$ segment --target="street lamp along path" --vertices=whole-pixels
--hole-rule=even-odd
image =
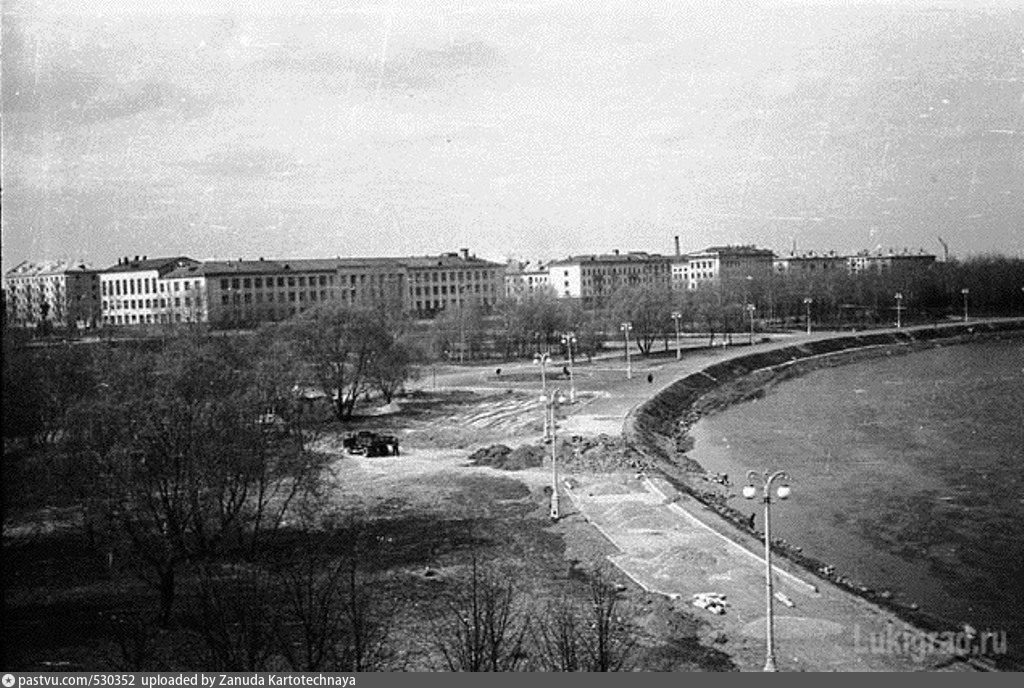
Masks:
[[[631,358],[629,333],[633,328],[632,323],[627,321],[621,324],[620,329],[624,334],[625,340],[625,348],[627,367],[627,380],[632,378]]]
[[[764,530],[766,597],[766,660],[764,671],[769,672],[777,671],[774,648],[773,587],[772,575],[771,552],[770,513],[772,483],[777,480],[789,481],[790,477],[784,470],[769,474],[767,470],[761,474],[751,469],[747,474],[748,483],[742,490],[743,497],[747,499],[754,499],[757,495],[758,490],[756,486],[757,481],[763,481],[761,489],[765,509],[764,516]],[[791,493],[789,485],[784,483],[777,488],[776,493],[779,499],[787,499]]]
[[[565,403],[565,398],[561,390],[553,389],[550,394],[544,393],[539,397],[545,412],[545,425],[550,427],[551,461],[551,498],[549,515],[552,520],[558,520],[560,516],[560,509],[558,491],[557,456],[556,429],[556,415],[555,411],[557,406]]]
[[[576,394],[574,368],[573,345],[577,343],[576,335],[571,331],[562,336],[561,340],[568,348],[570,386],[570,403],[575,403]]]

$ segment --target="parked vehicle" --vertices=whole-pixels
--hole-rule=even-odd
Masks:
[[[343,440],[343,446],[349,454],[372,457],[394,455],[399,455],[399,441],[393,436],[380,434],[370,431],[363,430],[356,433],[347,435]]]

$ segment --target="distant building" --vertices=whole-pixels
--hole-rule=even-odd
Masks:
[[[192,318],[223,325],[237,325],[284,320],[324,301],[348,298],[349,290],[342,287],[338,272],[339,261],[335,259],[309,259],[208,261],[192,266],[184,266],[165,276],[174,299],[175,322],[188,322]]]
[[[171,314],[174,297],[163,277],[183,267],[198,265],[198,261],[182,256],[150,259],[146,256],[130,258],[126,256],[114,265],[99,273],[99,281],[102,298],[102,324],[109,326],[140,325],[176,322]],[[192,289],[200,290],[199,277],[193,280]]]
[[[775,257],[773,251],[744,245],[709,247],[703,251],[687,254],[674,259],[672,267],[673,286],[695,291],[701,284],[719,283],[748,277],[762,277],[771,274]]]
[[[549,284],[560,298],[578,298],[588,305],[597,303],[621,287],[644,284],[668,287],[671,279],[671,257],[641,252],[630,252],[622,254],[616,249],[612,254],[573,256],[550,263],[548,267]]]
[[[474,306],[486,312],[493,308],[505,291],[505,265],[480,259],[464,248],[457,253],[446,253],[439,256],[410,257],[393,259],[405,268],[408,276],[408,295],[405,303],[406,309],[422,316],[430,316],[451,307]]]
[[[25,261],[4,274],[5,316],[8,326],[34,328],[46,323],[55,328],[88,328],[98,326],[101,316],[101,307],[98,272],[85,262],[54,261]]]
[[[459,253],[414,257],[199,261],[184,257],[152,259],[125,258],[101,274],[104,324],[125,325],[202,322],[234,326],[286,319],[327,300],[358,305],[390,301],[394,308],[429,317],[447,308],[472,304],[486,310],[491,308],[504,291],[504,266],[471,256],[466,248]]]
[[[846,257],[847,270],[851,274],[862,274],[872,272],[887,272],[904,270],[916,268],[925,268],[935,263],[936,259],[935,255],[927,254],[921,248],[916,254],[905,249],[899,253],[892,251],[885,253],[877,251],[873,254],[866,251],[862,251],[852,256]]]
[[[811,252],[799,255],[791,254],[789,256],[776,258],[773,263],[774,270],[777,274],[788,275],[813,275],[846,273],[847,267],[847,258],[839,255],[832,251],[822,256]]]
[[[505,296],[512,298],[548,289],[550,284],[549,264],[538,261],[533,263],[529,262],[511,261],[505,267]]]

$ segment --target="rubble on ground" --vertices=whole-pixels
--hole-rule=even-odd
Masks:
[[[620,438],[602,434],[595,437],[576,436],[556,439],[555,452],[560,470],[584,473],[605,473],[623,470],[649,470],[654,466],[641,455],[631,448]],[[499,444],[479,449],[469,456],[470,464],[477,466],[486,466],[506,470],[520,470],[539,467],[550,460],[551,450],[550,442],[537,445],[523,445],[515,449]]]

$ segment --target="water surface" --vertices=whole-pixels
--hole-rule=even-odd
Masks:
[[[967,622],[981,629],[1006,629],[1012,654],[1018,654],[1024,634],[1024,342],[1019,340],[951,346],[820,370],[778,386],[759,401],[747,402],[700,421],[692,431],[696,442],[692,456],[710,472],[727,472],[734,483],[740,483],[748,468],[786,469],[793,477],[793,497],[773,508],[773,535],[803,547],[805,553],[836,566],[839,572],[871,587],[891,590],[899,602],[914,603],[954,625]],[[762,527],[759,503],[732,498],[730,505],[757,515],[757,525]]]

